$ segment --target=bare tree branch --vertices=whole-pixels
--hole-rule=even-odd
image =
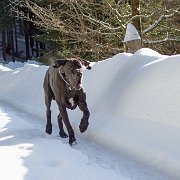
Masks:
[[[157,20],[151,25],[146,29],[142,31],[144,32],[142,34],[146,33],[150,31],[156,27],[163,19],[165,15],[163,15],[159,17],[158,20]]]

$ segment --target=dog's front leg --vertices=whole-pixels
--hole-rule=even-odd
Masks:
[[[59,109],[64,123],[67,129],[69,137],[69,144],[71,145],[75,143],[76,141],[74,134],[74,132],[69,120],[69,118],[67,112],[66,107],[60,106]]]
[[[88,109],[86,101],[80,101],[78,105],[80,110],[83,112],[83,116],[80,123],[79,128],[82,133],[86,131],[89,124],[88,120],[90,115],[90,113]]]

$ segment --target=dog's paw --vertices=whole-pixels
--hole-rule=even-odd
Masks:
[[[52,125],[46,125],[46,133],[51,135],[52,133]]]
[[[60,137],[63,138],[67,138],[69,136],[64,132],[59,132]]]
[[[75,145],[77,144],[76,139],[74,136],[70,136],[69,138],[69,142],[70,146]]]
[[[81,133],[85,132],[87,129],[89,124],[88,120],[82,119],[79,126],[79,129]]]

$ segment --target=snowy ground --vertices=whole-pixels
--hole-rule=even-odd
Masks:
[[[48,67],[32,63],[10,63],[6,65],[0,65],[0,179],[7,180],[15,179],[22,180],[43,179],[41,180],[50,179],[57,180],[61,179],[94,180],[104,180],[108,179],[117,180],[125,179],[150,180],[180,179],[180,147],[179,143],[180,135],[180,73],[179,69],[180,63],[180,55],[170,56],[163,56],[150,49],[142,49],[133,55],[125,53],[119,54],[108,60],[99,62],[94,64],[91,71],[84,71],[84,86],[87,93],[88,103],[91,114],[90,121],[90,125],[88,131],[84,134],[78,133],[78,127],[81,114],[79,110],[69,112],[71,121],[75,130],[78,144],[72,148],[68,145],[68,141],[60,139],[57,135],[58,131],[56,119],[57,113],[57,107],[55,103],[53,105],[53,135],[49,136],[44,133],[45,121],[45,110],[42,85],[44,75]]]

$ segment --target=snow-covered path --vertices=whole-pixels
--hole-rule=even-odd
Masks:
[[[25,63],[15,62],[17,63],[0,64],[0,180],[9,180],[13,179],[18,180],[44,180],[49,179],[56,180],[119,180],[123,179],[144,180],[164,180],[166,179],[171,180],[180,179],[180,92],[180,55],[166,56],[147,48],[143,48],[134,54],[120,53],[107,60],[93,63],[91,71],[84,71],[84,77],[83,82],[87,95],[88,106],[91,114],[89,128],[85,133],[80,134],[78,127],[82,114],[78,108],[73,111],[69,110],[68,114],[77,138],[78,144],[72,148],[67,144],[68,140],[63,140],[58,137],[58,130],[57,119],[58,109],[56,104],[53,100],[52,107],[52,115],[53,133],[51,137],[44,133],[45,123],[45,110],[43,87],[43,78],[48,67],[31,61]],[[1,103],[6,102],[8,105]]]
[[[7,180],[17,179],[18,180],[30,180],[34,179],[43,180],[49,179],[56,180],[66,179],[67,180],[104,180],[108,179],[115,180],[165,180],[166,178],[156,172],[155,171],[136,162],[122,154],[117,154],[92,141],[86,137],[77,137],[78,142],[77,146],[70,147],[67,143],[67,140],[62,140],[57,135],[59,130],[55,129],[54,134],[51,136],[44,134],[44,124],[35,118],[16,109],[4,103],[0,103],[0,121],[1,119],[0,128],[0,179]]]

